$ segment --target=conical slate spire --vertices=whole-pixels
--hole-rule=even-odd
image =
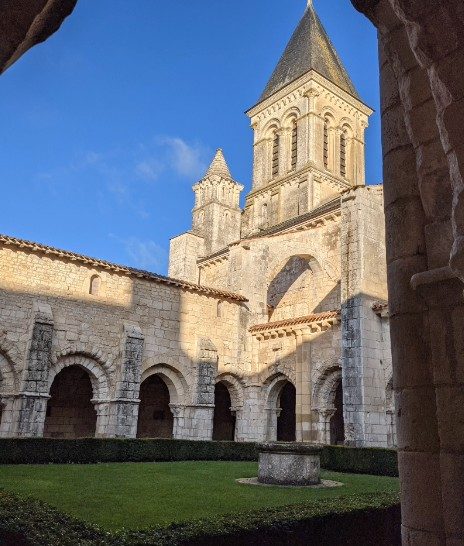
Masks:
[[[212,175],[217,175],[223,178],[233,179],[232,178],[231,174],[223,153],[222,149],[218,149],[212,162],[206,173],[205,178]]]
[[[290,83],[311,70],[315,71],[354,97],[359,99],[357,92],[323,26],[313,7],[313,2],[309,0],[305,13],[287,46],[259,101],[266,99]]]

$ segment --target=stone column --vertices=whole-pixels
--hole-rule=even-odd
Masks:
[[[281,148],[281,154],[280,158],[282,162],[282,174],[286,174],[291,171],[291,158],[292,136],[292,127],[286,127],[281,130],[280,140]]]
[[[122,347],[123,359],[119,380],[116,386],[116,397],[111,403],[110,408],[108,429],[107,434],[112,437],[131,438],[136,438],[137,430],[138,408],[140,403],[139,396],[141,379],[142,361],[144,342],[144,338],[140,326],[133,324],[124,324],[123,349]]]
[[[365,185],[365,131],[368,126],[368,123],[363,121],[358,121],[356,130],[358,135],[353,138],[354,154],[354,162],[353,177],[354,175],[353,183],[356,185]]]
[[[311,339],[309,330],[295,331],[296,337],[296,428],[296,440],[300,442],[308,442],[315,441],[316,437],[316,432],[314,428],[313,418],[311,406],[311,394],[312,390],[311,371]]]
[[[334,174],[338,174],[337,164],[336,160],[338,147],[336,140],[337,131],[333,126],[329,126],[328,129],[328,170]]]
[[[279,416],[281,412],[281,408],[266,408],[267,417],[266,422],[267,420],[266,438],[264,438],[268,441],[277,441],[277,421]]]
[[[53,314],[50,306],[44,303],[36,302],[33,308],[34,317],[31,332],[31,340],[29,346],[26,364],[23,374],[20,392],[14,405],[14,434],[20,437],[34,437],[43,435],[46,412],[47,402],[50,397],[48,383],[54,327]]]
[[[263,408],[261,397],[262,384],[250,384],[244,390],[244,403],[240,410],[240,415],[237,415],[237,430],[236,441],[264,441],[266,438],[266,430],[267,416]]]
[[[102,438],[112,436],[109,432],[110,410],[110,402],[107,400],[104,401],[96,399],[92,399],[91,401],[94,406],[97,418],[96,421],[96,425],[95,438]]]
[[[308,100],[307,131],[307,137],[305,141],[306,148],[305,148],[300,167],[307,165],[308,161],[316,164],[319,169],[322,163],[322,156],[323,134],[321,130],[321,124],[319,116],[317,112],[316,102],[319,92],[315,89],[310,89],[305,93]]]
[[[177,404],[169,404],[170,409],[174,419],[173,424],[173,439],[183,439],[183,431],[185,431],[184,412],[185,409],[184,406]]]
[[[321,409],[315,410],[319,417],[319,428],[320,438],[317,439],[318,442],[325,444],[330,445],[331,441],[331,432],[330,430],[331,420],[335,413],[335,409],[332,408],[328,409]]]
[[[255,142],[254,147],[253,170],[253,189],[257,189],[264,185],[265,180],[267,180],[268,173],[267,164],[267,158],[268,154],[267,151],[269,143],[269,139],[262,138],[261,140]]]

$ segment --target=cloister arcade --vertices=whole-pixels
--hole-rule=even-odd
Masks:
[[[50,370],[48,380],[48,392],[44,393],[43,436],[55,438],[106,437],[113,390],[110,383],[111,379],[102,365],[88,356],[73,354],[58,358],[56,363]],[[165,364],[157,364],[145,371],[141,377],[137,417],[136,436],[142,438],[175,438],[184,437],[182,432],[187,386],[185,380],[179,370]],[[276,374],[265,381],[260,390],[259,410],[265,423],[264,439],[294,442],[296,426],[296,391],[294,383],[286,375]],[[212,421],[211,438],[220,441],[241,441],[248,425],[244,418],[244,408],[247,404],[245,382],[232,374],[222,374],[217,377],[211,416]],[[314,410],[319,416],[319,441],[326,443],[343,443],[343,400],[341,386],[341,372],[339,368],[333,368],[324,374],[314,387],[314,398],[318,407]],[[16,383],[14,375],[4,356],[0,356],[0,431],[2,436],[14,435],[14,392]]]

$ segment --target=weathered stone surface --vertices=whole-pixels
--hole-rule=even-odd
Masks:
[[[45,40],[59,29],[65,18],[71,14],[78,0],[3,0],[0,4],[0,74],[4,71],[22,56],[28,49]]]
[[[43,425],[48,394],[56,376],[74,365],[84,369],[92,384],[92,403],[96,416],[95,435],[130,437],[137,435],[138,412],[142,412],[140,435],[160,434],[164,437],[208,439],[212,436],[217,382],[229,393],[222,406],[228,421],[228,439],[258,441],[278,439],[390,446],[395,442],[391,362],[389,342],[382,187],[365,187],[364,137],[371,109],[361,102],[349,86],[337,86],[337,80],[311,70],[264,99],[248,112],[255,133],[253,187],[246,199],[245,210],[239,209],[242,186],[233,180],[222,151],[218,150],[203,179],[194,186],[195,198],[191,231],[171,240],[170,273],[176,280],[5,237],[0,237],[0,354],[0,371],[7,376],[10,359],[16,374],[23,374],[31,340],[30,316],[37,301],[47,305],[54,318],[48,326],[51,341],[46,358],[36,353],[37,364],[25,375],[39,406],[35,409],[28,398],[23,419]],[[5,408],[0,425],[1,436],[17,434],[18,413],[13,410],[21,392],[1,381],[0,394]],[[322,35],[312,8],[306,14],[304,36]],[[73,431],[55,415],[47,433],[72,435]],[[399,129],[410,142],[401,111],[397,116]],[[409,218],[418,208],[403,208]],[[80,408],[68,408],[74,417]],[[320,44],[307,44],[312,52]]]
[[[379,31],[382,70],[384,178],[387,212],[387,254],[391,262],[388,271],[395,384],[397,401],[400,473],[402,485],[403,543],[410,545],[463,544],[464,538],[462,483],[462,434],[463,348],[461,331],[464,303],[461,283],[454,277],[464,280],[464,218],[462,169],[464,154],[462,123],[464,108],[463,96],[464,42],[462,31],[464,8],[460,0],[382,0],[378,1],[352,0],[353,4],[370,18]],[[401,116],[410,142],[409,146],[401,127]],[[404,200],[418,194],[413,206]]]
[[[259,458],[259,469],[258,482],[267,484],[303,486],[320,484],[320,458],[323,447],[314,444],[294,443],[285,443],[278,442],[274,443],[258,444]]]

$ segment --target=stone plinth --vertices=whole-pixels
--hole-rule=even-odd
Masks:
[[[259,471],[258,482],[266,484],[303,486],[319,484],[321,482],[320,475],[320,458],[322,447],[316,444],[300,443],[271,442],[258,445],[259,457]]]

